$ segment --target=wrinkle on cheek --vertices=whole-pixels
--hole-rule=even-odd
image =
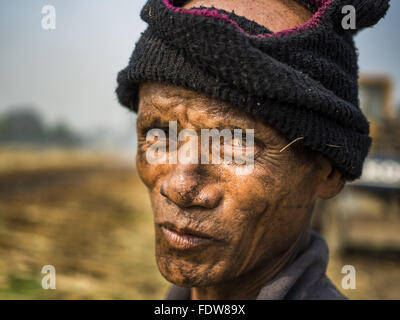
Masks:
[[[136,157],[136,166],[139,176],[148,189],[152,190],[157,187],[161,178],[168,173],[168,165],[161,165],[163,164],[156,165],[148,164],[145,156],[142,155],[146,153],[138,153]]]
[[[290,239],[295,232],[295,226],[300,224],[290,218],[292,210],[287,210],[286,203],[291,196],[288,190],[282,190],[274,195],[266,205],[262,213],[254,217],[252,224],[253,227],[249,227],[242,241],[240,250],[238,250],[239,254],[236,260],[242,262],[238,271],[238,275],[246,272],[260,265],[260,263],[266,264],[271,263],[286,250],[286,247],[291,243],[284,239]],[[282,234],[287,235],[282,239]]]
[[[303,177],[295,175],[292,166],[280,168],[281,175],[269,170],[259,170],[257,179],[250,183],[254,188],[251,199],[247,199],[252,205],[254,212],[248,216],[244,223],[247,227],[239,242],[239,246],[235,260],[242,262],[237,270],[238,274],[243,273],[254,267],[259,262],[266,259],[268,260],[284,251],[284,242],[282,239],[282,232],[289,237],[294,234],[301,223],[304,215],[300,215],[294,219],[290,218],[292,214],[296,214],[292,207],[298,210],[299,208],[308,207],[308,199],[303,194],[303,187],[307,184],[307,180]],[[261,204],[265,205],[259,210],[256,208],[261,208]]]
[[[264,151],[262,155],[257,159],[257,163],[261,169],[260,170],[263,176],[268,176],[275,180],[274,181],[286,179],[285,178],[292,174],[293,170],[292,169],[292,164],[290,160],[286,156],[279,152],[279,150],[273,150],[269,149]]]
[[[267,192],[268,189],[273,188],[276,186],[276,179],[272,173],[268,173],[262,175],[259,180],[265,192]]]
[[[269,219],[267,218],[269,205],[270,204],[266,203],[263,210],[254,215],[251,220],[247,222],[247,226],[239,242],[239,246],[236,251],[237,255],[234,261],[240,261],[235,271],[235,276],[238,276],[245,272],[249,270],[259,261],[261,256],[265,255],[265,250],[261,249],[263,248],[262,244],[265,238],[265,230],[267,229],[267,225],[264,221]]]
[[[231,266],[229,273],[231,277],[240,275],[242,273],[249,270],[265,253],[263,243],[265,239],[265,230],[267,230],[271,212],[270,208],[273,204],[273,192],[269,191],[275,183],[274,178],[267,175],[262,176],[258,170],[257,173],[248,177],[238,176],[233,176],[231,182],[226,184],[230,197],[223,202],[227,208],[234,208],[233,211],[227,209],[224,217],[225,225],[230,225],[230,229],[237,232],[232,234],[232,247],[230,261],[235,261],[235,264]]]
[[[261,177],[265,190],[270,190],[270,192],[280,198],[285,207],[300,208],[307,206],[309,199],[308,195],[313,193],[313,188],[315,184],[315,171],[313,170],[314,166],[309,163],[305,163],[302,158],[289,151],[281,154],[272,153],[266,154],[263,157],[261,167],[263,168],[264,172]]]

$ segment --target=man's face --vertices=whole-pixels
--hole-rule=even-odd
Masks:
[[[154,83],[146,83],[141,86],[139,95],[140,99],[137,122],[138,140],[137,167],[140,175],[149,190],[154,213],[157,263],[160,271],[168,280],[178,285],[189,287],[201,287],[213,285],[235,278],[259,267],[272,265],[288,250],[308,224],[311,210],[321,181],[321,167],[311,156],[297,152],[291,147],[281,151],[290,142],[274,128],[262,121],[253,118],[241,111],[225,103],[210,99],[203,95],[174,86]],[[153,142],[146,141],[146,135],[151,128],[168,129],[169,121],[178,121],[178,130],[193,129],[200,134],[200,129],[229,128],[254,129],[254,167],[252,173],[246,175],[238,174],[236,169],[239,164],[181,164],[150,164],[146,158],[146,152]]]

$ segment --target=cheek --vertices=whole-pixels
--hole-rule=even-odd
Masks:
[[[225,197],[223,204],[224,205],[223,214],[221,218],[221,225],[228,226],[227,231],[229,231],[232,237],[232,244],[236,249],[236,254],[245,256],[248,252],[249,242],[254,240],[256,229],[260,228],[266,228],[268,224],[264,221],[268,219],[270,210],[274,205],[274,195],[271,191],[277,192],[276,182],[274,178],[268,175],[266,176],[262,175],[262,171],[255,169],[252,174],[245,176],[238,176],[231,173],[225,175],[224,191]]]
[[[264,191],[268,199],[269,206],[261,220],[261,225],[265,225],[266,236],[270,242],[275,244],[277,248],[286,248],[291,242],[295,240],[302,230],[306,227],[312,206],[314,201],[315,183],[312,174],[307,170],[298,166],[288,166],[286,170],[281,171],[281,173],[276,175],[272,183],[268,183],[265,187]]]
[[[297,177],[286,175],[277,171],[273,173],[265,168],[258,168],[253,174],[246,177],[231,177],[231,181],[227,183],[227,187],[230,191],[227,201],[231,208],[226,213],[230,215],[225,217],[225,224],[230,226],[234,240],[233,246],[235,247],[234,253],[236,261],[244,261],[237,266],[236,272],[241,273],[252,268],[262,260],[272,261],[276,257],[282,254],[299,235],[305,224],[311,204],[310,198],[304,190],[307,186],[307,182]]]
[[[162,164],[150,164],[146,159],[144,152],[138,152],[136,158],[136,165],[137,171],[140,177],[146,186],[152,191],[157,184],[157,183],[160,178],[161,177],[168,173],[168,165]]]
[[[246,175],[236,175],[231,172],[225,174],[225,184],[226,204],[235,208],[236,212],[241,213],[245,218],[250,219],[257,216],[260,213],[264,211],[267,205],[273,198],[275,193],[280,191],[276,178],[272,175],[259,168],[255,167],[253,173]]]
[[[259,237],[265,236],[274,237],[282,231],[287,232],[296,228],[292,225],[298,225],[304,217],[304,213],[310,205],[310,201],[308,195],[304,190],[308,184],[296,177],[285,174],[286,170],[274,170],[263,167],[256,167],[254,171],[251,175],[243,176],[238,176],[231,174],[226,175],[225,188],[226,198],[224,202],[225,207],[223,220],[225,224],[230,226],[230,230],[235,230],[236,240],[244,243],[247,238],[257,242]]]

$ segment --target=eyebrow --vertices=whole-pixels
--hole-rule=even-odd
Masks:
[[[218,115],[215,120],[218,124],[215,126],[204,126],[204,123],[195,126],[200,129],[216,129],[220,131],[225,129],[232,130],[236,130],[234,129],[245,131],[248,129],[255,129],[256,124],[251,120],[245,121],[239,115],[231,114],[229,120],[223,119],[223,115],[225,114],[224,110],[219,110]],[[158,117],[152,120],[146,127],[159,126],[168,126],[168,121],[178,121],[178,128],[180,124],[179,119],[169,120],[162,119],[164,114],[164,109],[166,105],[169,105],[151,98],[150,100],[144,101],[144,103],[155,108],[159,114],[155,115],[153,112],[145,111],[140,115],[138,117],[138,121],[142,121],[147,122],[149,118]],[[167,97],[162,97],[168,99],[175,98],[193,101],[198,100],[208,100],[204,97],[183,97],[177,94]],[[182,101],[177,101],[177,103],[182,103]],[[228,121],[225,125],[224,121]],[[217,118],[221,115],[220,119]]]
[[[168,127],[169,124],[168,121],[162,120],[159,116],[150,118],[145,116],[147,115],[142,115],[137,118],[137,125],[142,129],[147,129],[159,127]]]

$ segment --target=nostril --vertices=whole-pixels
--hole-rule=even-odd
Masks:
[[[209,209],[217,208],[223,197],[223,189],[218,185],[214,184],[202,183],[190,177],[178,176],[174,176],[162,182],[160,186],[160,194],[165,198],[181,208],[198,207]]]
[[[194,200],[193,203],[195,205],[199,205],[203,207],[208,209],[212,209],[218,206],[221,201],[223,197],[223,192],[219,187],[213,186],[205,186],[201,191]]]

